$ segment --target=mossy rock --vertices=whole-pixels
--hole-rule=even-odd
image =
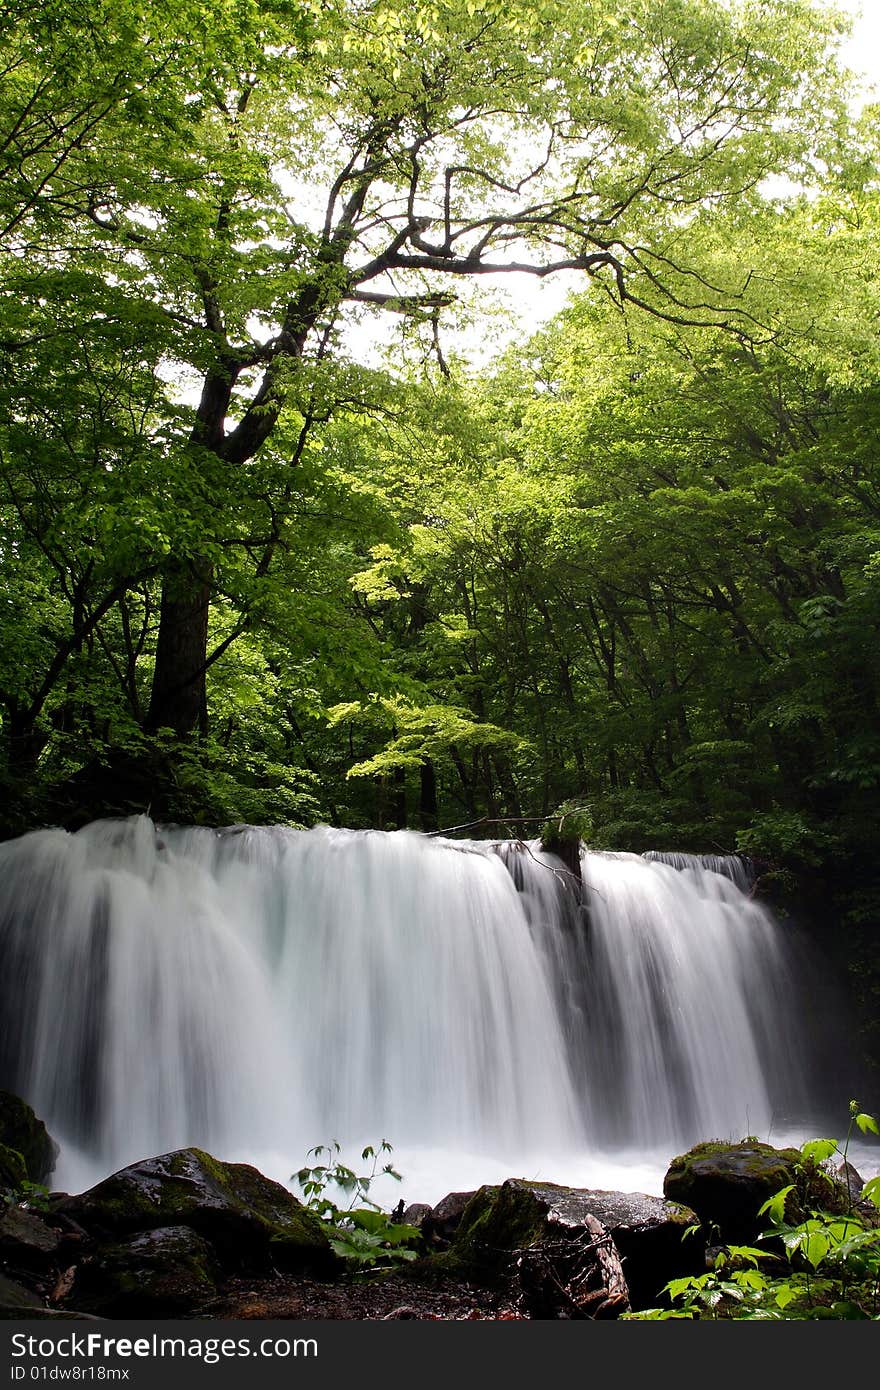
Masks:
[[[629,1293],[617,1248],[607,1230],[591,1209],[591,1192],[556,1185],[509,1178],[500,1186],[484,1186],[468,1201],[449,1250],[437,1258],[446,1268],[490,1284],[516,1289],[529,1317],[564,1317],[615,1318],[630,1307]]]
[[[60,1148],[47,1132],[45,1124],[35,1114],[33,1110],[24,1100],[8,1092],[0,1091],[0,1172],[3,1164],[4,1150],[12,1150],[20,1156],[24,1164],[26,1178],[31,1182],[45,1184],[54,1170]]]
[[[0,1143],[0,1190],[11,1194],[19,1191],[28,1179],[27,1169],[21,1153],[5,1144]]]
[[[537,1205],[527,1195],[522,1202],[514,1199],[512,1192],[502,1193],[507,1184],[483,1186],[474,1193],[465,1207],[449,1251],[437,1261],[453,1270],[463,1270],[490,1283],[509,1276],[513,1264],[512,1251],[536,1242],[543,1228],[543,1217]]]
[[[129,1239],[105,1246],[79,1265],[69,1297],[77,1307],[102,1317],[178,1317],[192,1314],[216,1294],[221,1270],[215,1251],[206,1239],[188,1226],[157,1228],[138,1233]]]
[[[307,1271],[318,1275],[335,1273],[340,1265],[319,1219],[282,1185],[270,1180],[250,1165],[223,1163],[200,1149],[190,1148],[151,1158],[125,1168],[78,1196],[66,1196],[51,1205],[53,1210],[73,1220],[99,1240],[160,1228],[185,1226],[201,1234],[211,1243],[226,1268],[256,1268],[267,1265],[294,1271]]]
[[[609,1233],[621,1257],[633,1310],[656,1306],[661,1289],[670,1279],[704,1273],[706,1243],[692,1228],[699,1224],[697,1215],[690,1207],[648,1194],[598,1190],[576,1190],[580,1207],[596,1218]]]
[[[622,1260],[633,1308],[654,1306],[659,1291],[670,1278],[703,1272],[705,1243],[696,1237],[684,1241],[685,1231],[699,1222],[696,1213],[687,1206],[645,1194],[569,1188],[561,1185],[510,1179],[501,1186],[483,1186],[465,1207],[449,1251],[431,1258],[446,1270],[493,1283],[505,1282],[514,1268],[518,1252],[559,1238],[561,1232],[579,1233],[591,1218],[599,1222],[611,1238]]]
[[[759,1208],[780,1189],[796,1183],[801,1156],[797,1149],[788,1148],[780,1150],[760,1141],[748,1139],[737,1143],[714,1141],[701,1143],[673,1160],[664,1178],[663,1191],[667,1199],[691,1206],[711,1236],[724,1242],[751,1243],[769,1223],[758,1215]]]

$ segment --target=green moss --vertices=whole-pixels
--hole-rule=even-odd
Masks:
[[[699,1144],[673,1160],[664,1179],[664,1196],[693,1207],[705,1227],[715,1229],[723,1239],[742,1242],[754,1239],[766,1222],[758,1213],[763,1203],[781,1189],[795,1185],[801,1158],[800,1152],[795,1148],[778,1149],[760,1141],[729,1142],[712,1140]],[[786,1204],[786,1214],[794,1218],[798,1208],[796,1195],[791,1193]]]
[[[103,1316],[142,1315],[146,1312],[159,1316],[189,1311],[215,1293],[220,1269],[213,1250],[205,1239],[187,1226],[164,1228],[139,1234],[129,1241],[106,1246],[79,1271],[73,1293],[76,1306]]]
[[[234,1262],[264,1261],[271,1247],[273,1263],[288,1269],[314,1268],[315,1272],[335,1270],[338,1261],[331,1249],[323,1223],[287,1190],[248,1165],[223,1163],[202,1150],[192,1148],[149,1160],[121,1171],[82,1195],[62,1200],[55,1208],[105,1237],[162,1227],[186,1226],[205,1235],[219,1252]]]
[[[12,1192],[18,1191],[24,1182],[28,1180],[27,1168],[22,1154],[17,1150],[0,1142],[0,1189],[5,1189]]]
[[[678,1177],[692,1174],[697,1166],[713,1160],[717,1161],[720,1169],[727,1163],[735,1164],[738,1171],[757,1177],[764,1177],[777,1168],[782,1178],[781,1186],[792,1180],[794,1167],[802,1161],[799,1150],[791,1148],[780,1150],[760,1141],[743,1141],[739,1143],[717,1140],[711,1140],[698,1144],[684,1154],[673,1159],[668,1172]]]
[[[53,1172],[59,1148],[48,1133],[44,1124],[24,1100],[8,1092],[0,1091],[0,1148],[13,1149],[24,1162],[26,1180],[42,1184]]]
[[[548,1195],[566,1190],[551,1184],[541,1184],[534,1192],[528,1184],[509,1180],[502,1186],[485,1186],[475,1193],[466,1207],[453,1243],[446,1255],[448,1268],[490,1281],[500,1279],[510,1273],[518,1251],[533,1246],[546,1236],[548,1230],[546,1201],[542,1202],[536,1192]]]

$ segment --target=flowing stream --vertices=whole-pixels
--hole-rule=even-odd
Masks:
[[[63,1147],[53,1186],[76,1191],[131,1161],[192,1143],[287,1181],[312,1146],[338,1140],[347,1159],[386,1138],[406,1182],[388,1195],[433,1202],[450,1190],[517,1175],[586,1185],[658,1192],[669,1158],[697,1139],[754,1135],[776,1142],[809,1124],[812,1049],[793,934],[748,897],[748,873],[740,861],[582,852],[583,892],[578,900],[563,865],[531,844],[456,843],[414,834],[330,830],[162,828],[137,817],[91,824],[75,834],[46,829],[0,846],[0,1086],[25,1096]]]

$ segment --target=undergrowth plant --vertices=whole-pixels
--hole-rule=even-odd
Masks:
[[[7,1145],[0,1145],[0,1175],[0,1209],[4,1206],[15,1206],[36,1211],[44,1212],[48,1210],[50,1192],[48,1187],[41,1183],[32,1181],[26,1177],[27,1167],[24,1157],[19,1151]]]
[[[795,1320],[880,1320],[880,1216],[872,1217],[871,1207],[880,1212],[880,1175],[865,1183],[856,1202],[847,1157],[854,1129],[880,1135],[877,1120],[851,1101],[849,1126],[842,1146],[836,1139],[815,1139],[802,1144],[794,1182],[779,1190],[759,1208],[758,1215],[767,1217],[768,1227],[758,1238],[764,1246],[725,1245],[717,1252],[707,1273],[670,1280],[663,1289],[672,1306],[623,1315],[640,1320],[695,1319]],[[839,1179],[828,1170],[828,1163],[837,1154],[845,1167]],[[690,1226],[684,1238],[701,1229]]]
[[[316,1146],[308,1151],[307,1158],[315,1160],[290,1176],[301,1188],[304,1203],[328,1225],[330,1244],[334,1251],[358,1270],[367,1271],[388,1269],[417,1258],[421,1232],[385,1212],[370,1195],[371,1186],[379,1177],[389,1177],[400,1182],[401,1176],[389,1161],[382,1163],[382,1156],[392,1152],[392,1145],[384,1138],[378,1147],[368,1146],[362,1150],[361,1159],[371,1165],[368,1172],[359,1174],[342,1160],[339,1142]],[[340,1207],[332,1195],[336,1190],[348,1198],[348,1206]]]

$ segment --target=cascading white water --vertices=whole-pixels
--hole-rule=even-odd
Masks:
[[[56,1183],[74,1189],[139,1158],[192,1143],[286,1178],[314,1143],[392,1141],[397,1154],[413,1154],[411,1197],[432,1201],[454,1187],[518,1173],[596,1183],[598,1156],[666,1153],[701,1138],[769,1132],[781,1096],[796,1106],[803,1097],[803,1049],[783,932],[728,878],[694,863],[683,870],[629,855],[583,854],[587,909],[575,909],[561,863],[530,845],[455,844],[407,832],[163,829],[142,817],[91,825],[75,834],[42,830],[0,847],[0,1085],[26,1096],[63,1146]],[[419,1154],[443,1154],[434,1192]]]

